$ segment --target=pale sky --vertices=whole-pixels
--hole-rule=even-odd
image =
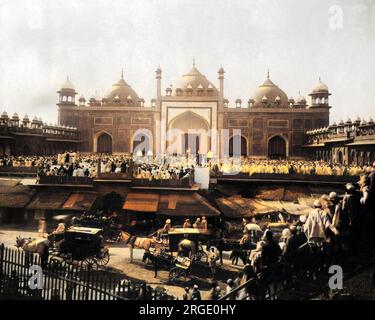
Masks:
[[[57,91],[68,75],[79,93],[84,95],[87,99],[97,91],[101,97],[119,77],[123,67],[126,80],[147,103],[155,96],[155,70],[159,63],[163,71],[162,89],[177,82],[180,76],[190,69],[194,55],[199,70],[218,87],[217,71],[222,63],[225,70],[225,95],[233,106],[235,98],[241,98],[245,103],[264,80],[269,67],[272,80],[290,96],[297,97],[299,90],[306,97],[319,77],[327,84],[332,94],[330,103],[332,107],[331,120],[374,116],[375,96],[375,0],[269,0],[265,1],[245,0],[83,0],[0,0],[0,112],[6,110],[10,115],[17,111],[21,117],[26,113],[31,117],[38,116],[49,122],[57,123]]]

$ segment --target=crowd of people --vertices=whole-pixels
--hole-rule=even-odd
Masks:
[[[250,175],[250,176],[256,173],[267,174],[290,174],[313,175],[327,175],[342,176],[344,175],[357,176],[361,174],[371,172],[371,165],[369,164],[363,166],[355,165],[350,165],[336,164],[323,161],[295,160],[266,160],[244,159],[239,160],[237,159],[226,159],[228,160],[211,161],[210,164],[211,170],[216,173],[230,174],[233,173],[245,173]]]
[[[188,178],[194,172],[195,162],[191,159],[177,157],[173,157],[168,160],[160,157],[135,159],[127,155],[109,155],[87,154],[80,154],[76,152],[67,152],[54,156],[8,156],[0,158],[0,167],[4,166],[11,167],[33,167],[37,168],[38,176],[63,176],[98,178],[98,172],[103,173],[124,174],[135,179],[159,180],[166,179],[176,179],[176,180]]]
[[[354,257],[363,251],[375,251],[375,162],[367,174],[360,174],[360,180],[355,184],[349,183],[345,185],[345,193],[341,196],[334,192],[327,193],[315,200],[310,213],[306,215],[301,215],[298,220],[283,230],[278,237],[271,229],[267,229],[260,235],[248,226],[255,224],[255,220],[249,221],[243,218],[243,236],[239,244],[251,243],[254,249],[248,251],[247,261],[242,271],[238,273],[236,279],[227,279],[226,286],[224,290],[219,286],[214,276],[216,271],[212,268],[216,263],[211,263],[211,258],[217,262],[217,253],[208,251],[209,263],[213,274],[212,287],[208,294],[207,299],[216,300],[229,294],[231,299],[240,299],[249,298],[254,288],[245,285],[250,279],[254,279],[256,274],[260,274],[265,270],[270,270],[277,265],[282,263],[287,266],[293,266],[302,248],[307,246],[313,252],[321,254],[322,260],[317,259],[316,263],[330,264],[344,261],[349,257]],[[183,299],[200,300],[198,287],[194,287],[192,293],[190,288],[186,287]],[[243,284],[240,290],[233,291]]]
[[[25,167],[38,167],[38,175],[55,176],[85,176],[94,178],[98,176],[98,170],[102,173],[120,173],[127,174],[136,179],[160,180],[165,179],[183,179],[192,175],[195,167],[209,167],[213,174],[230,174],[243,173],[251,175],[256,174],[289,174],[312,175],[357,176],[371,172],[371,164],[366,164],[361,166],[353,164],[347,165],[322,161],[298,160],[264,160],[247,158],[201,159],[193,156],[189,157],[180,156],[132,157],[128,155],[81,154],[71,151],[53,156],[5,156],[0,158],[0,166]]]
[[[215,299],[229,293],[239,285],[244,284],[250,279],[264,270],[270,269],[278,263],[283,262],[290,266],[294,263],[300,249],[307,245],[315,252],[319,252],[332,263],[343,257],[352,257],[364,250],[375,250],[375,162],[369,174],[362,174],[356,185],[349,183],[345,185],[345,193],[342,197],[333,192],[323,195],[314,202],[314,207],[308,215],[301,215],[299,220],[282,231],[281,237],[277,241],[271,229],[265,230],[262,236],[257,242],[244,227],[244,237],[240,240],[253,241],[256,248],[250,251],[247,263],[239,274],[240,279],[235,281],[228,279],[227,290],[224,294],[215,285],[211,291],[211,298]],[[232,299],[243,299],[249,292],[248,287],[233,294]],[[246,226],[249,222],[244,219],[243,225]]]

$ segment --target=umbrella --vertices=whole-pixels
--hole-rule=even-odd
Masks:
[[[257,224],[249,223],[250,224],[246,224],[245,229],[248,231],[255,231],[262,232],[262,230]]]
[[[55,220],[65,220],[71,217],[73,215],[71,214],[67,214],[63,215],[57,215],[52,218]]]

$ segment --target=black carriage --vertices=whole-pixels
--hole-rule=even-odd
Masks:
[[[73,222],[73,226],[78,227],[90,228],[103,229],[103,237],[106,242],[119,242],[121,234],[121,229],[117,225],[115,218],[111,217],[92,215],[81,215],[83,216],[74,218]]]
[[[61,258],[68,263],[79,262],[84,266],[103,266],[109,263],[109,249],[103,245],[103,233],[102,229],[94,228],[76,227],[72,227],[65,231],[62,241],[54,242],[54,250],[51,254]]]
[[[160,243],[154,244],[150,251],[146,251],[143,258],[143,262],[149,262],[156,263],[160,266],[163,266],[169,269],[169,280],[174,281],[180,278],[185,278],[189,275],[191,267],[194,263],[200,261],[204,263],[208,263],[208,256],[204,249],[203,250],[204,233],[198,229],[194,228],[172,228],[168,233],[168,235],[165,239],[160,241]],[[187,239],[193,242],[196,249],[194,253],[188,252],[182,252],[179,247],[179,245],[183,239]]]

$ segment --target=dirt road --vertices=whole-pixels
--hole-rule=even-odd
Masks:
[[[208,266],[198,265],[193,266],[190,277],[185,281],[172,286],[167,283],[169,271],[164,269],[158,270],[157,277],[154,277],[154,269],[152,265],[146,265],[142,260],[144,250],[135,249],[133,255],[133,263],[130,262],[130,250],[126,245],[119,243],[115,244],[108,244],[110,255],[110,260],[108,267],[114,271],[123,274],[124,278],[145,281],[152,286],[162,285],[166,288],[168,293],[181,299],[185,286],[191,286],[197,283],[200,288],[203,296],[207,293],[210,287],[210,271]],[[0,227],[0,242],[8,246],[15,246],[15,240],[17,236],[37,238],[38,236],[37,232],[29,229],[20,231],[18,227]],[[230,261],[226,258],[224,261],[224,267],[218,269],[217,277],[219,279],[219,285],[224,288],[226,280],[230,277],[234,277],[236,272],[242,268],[230,266]]]

